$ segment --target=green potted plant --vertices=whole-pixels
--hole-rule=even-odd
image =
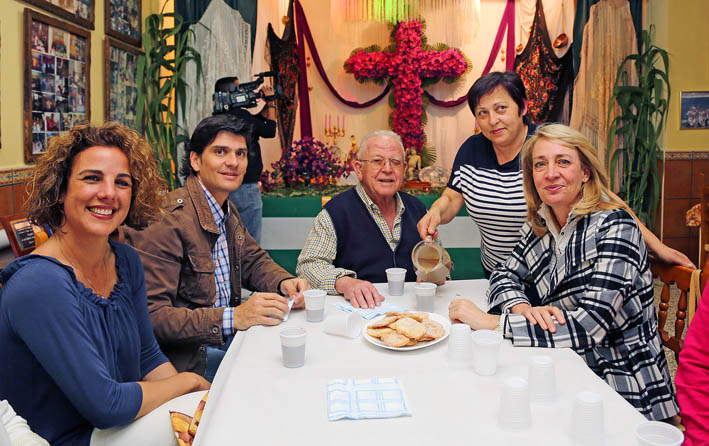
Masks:
[[[137,80],[138,90],[136,120],[136,126],[144,135],[153,148],[162,174],[171,191],[180,185],[177,175],[177,145],[187,140],[187,136],[180,131],[174,109],[178,103],[184,109],[187,85],[182,78],[188,62],[193,61],[196,65],[197,81],[201,78],[202,70],[200,54],[191,46],[195,34],[185,25],[181,15],[174,13],[161,13],[148,16],[145,22],[145,31],[142,37],[145,54],[139,57],[137,63]],[[174,18],[174,27],[166,27],[165,22],[167,18]]]
[[[614,103],[619,104],[620,112],[611,122],[608,138],[608,147],[609,171],[611,178],[611,185],[614,190],[616,176],[620,181],[618,194],[645,224],[652,228],[661,194],[661,173],[658,168],[658,163],[662,158],[660,139],[667,116],[668,100],[670,93],[670,86],[667,72],[669,64],[667,51],[651,43],[655,28],[651,25],[650,30],[642,30],[641,43],[638,53],[627,56],[619,68],[608,113],[610,119]],[[635,72],[639,85],[629,85],[627,68]]]

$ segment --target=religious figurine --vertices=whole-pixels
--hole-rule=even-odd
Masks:
[[[346,161],[346,167],[348,172],[353,170],[353,162],[357,159],[359,147],[356,141],[355,134],[350,135],[351,141],[351,145]]]
[[[410,147],[407,151],[408,160],[407,165],[406,180],[413,181],[417,180],[416,175],[421,168],[421,156],[419,155],[414,147]]]

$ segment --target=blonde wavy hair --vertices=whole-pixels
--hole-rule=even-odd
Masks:
[[[622,202],[617,200],[610,193],[610,183],[604,168],[597,156],[597,151],[583,134],[565,125],[559,124],[546,124],[537,128],[536,133],[526,141],[522,149],[522,163],[524,192],[527,205],[527,219],[531,222],[534,233],[540,237],[546,233],[548,229],[544,219],[538,214],[542,201],[534,183],[533,170],[533,149],[538,142],[543,139],[577,151],[583,167],[589,172],[589,179],[581,188],[581,199],[572,210],[573,215],[582,216],[598,210],[608,210],[628,207]]]
[[[30,221],[35,224],[41,225],[48,224],[54,231],[63,225],[65,219],[63,199],[75,157],[84,150],[96,146],[116,147],[124,153],[128,159],[132,181],[131,205],[124,224],[141,230],[161,214],[161,204],[165,191],[165,182],[160,176],[152,149],[147,142],[136,132],[115,122],[109,122],[97,127],[87,122],[76,125],[67,133],[53,137],[49,141],[47,152],[38,159],[33,176],[27,186],[29,195],[26,202],[26,207]]]

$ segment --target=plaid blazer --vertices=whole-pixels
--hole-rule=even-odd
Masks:
[[[498,308],[506,312],[517,303],[529,303],[524,290],[534,287],[543,305],[556,306],[564,312],[566,323],[552,333],[528,322],[522,314],[508,314],[505,333],[515,346],[552,347],[566,347],[574,350],[583,357],[592,370],[649,419],[657,420],[667,418],[679,413],[657,326],[653,284],[645,246],[637,222],[623,209],[595,212],[584,216],[570,216],[566,225],[559,231],[552,227],[540,238],[535,235],[529,222],[522,227],[520,240],[509,259],[491,274],[488,298],[491,308]],[[550,215],[550,208],[544,208],[540,215]]]

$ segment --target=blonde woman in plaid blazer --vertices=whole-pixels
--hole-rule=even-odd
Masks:
[[[522,156],[525,195],[528,207],[528,221],[522,228],[520,241],[507,261],[492,273],[488,295],[491,309],[501,310],[502,316],[486,314],[468,300],[454,300],[449,309],[451,318],[461,320],[476,329],[498,329],[517,346],[572,348],[583,357],[592,370],[649,419],[660,420],[674,416],[678,409],[657,327],[652,280],[645,246],[638,225],[622,203],[610,197],[608,179],[591,145],[582,134],[564,125],[550,124],[539,128],[523,147]],[[539,295],[543,306],[531,307],[527,295]]]

